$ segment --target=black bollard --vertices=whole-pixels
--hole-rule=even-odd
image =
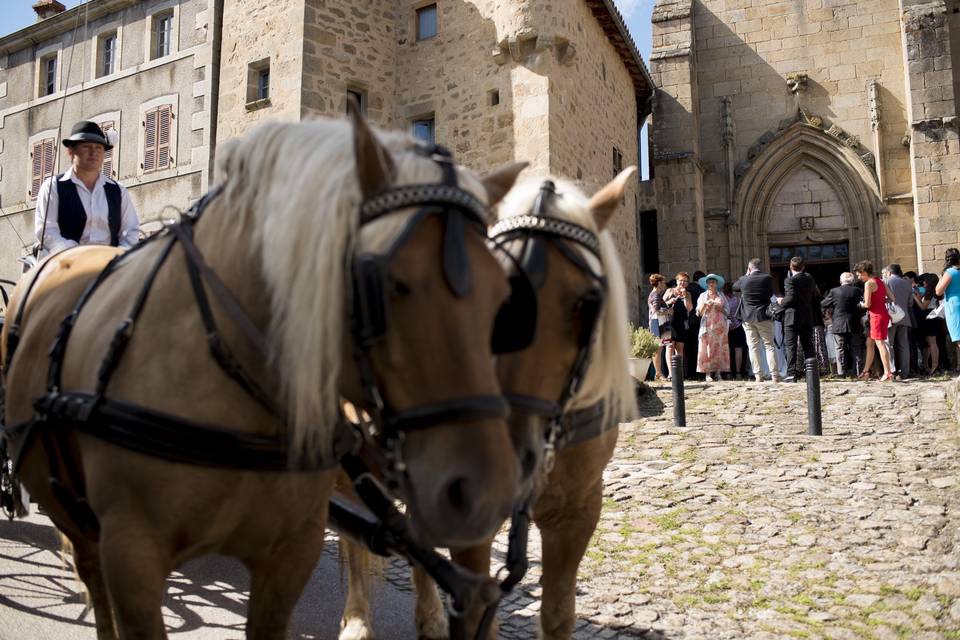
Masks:
[[[808,435],[821,436],[822,432],[821,395],[820,389],[819,366],[818,362],[816,358],[805,358],[805,368],[807,388],[808,420]]]
[[[683,360],[681,354],[674,354],[672,357],[672,383],[674,406],[674,413],[675,427],[686,427],[684,390],[683,375]]]

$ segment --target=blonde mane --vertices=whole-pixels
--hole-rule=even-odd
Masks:
[[[307,456],[329,456],[340,404],[340,370],[348,328],[348,303],[352,290],[348,265],[355,248],[374,251],[397,233],[413,210],[406,214],[390,215],[368,225],[358,234],[361,194],[355,167],[352,126],[346,120],[320,120],[296,123],[267,122],[245,137],[222,146],[218,154],[217,173],[224,185],[224,208],[231,219],[221,229],[239,243],[244,235],[259,254],[262,273],[270,295],[271,323],[268,330],[272,363],[280,373],[294,451]],[[377,139],[392,153],[398,173],[397,184],[439,181],[441,173],[435,162],[412,152],[415,142],[409,135],[376,131]],[[470,172],[459,170],[460,185],[486,203],[486,194],[479,179]]]
[[[628,324],[626,288],[621,265],[613,239],[609,231],[605,230],[599,233],[602,265],[597,263],[593,255],[581,247],[582,254],[596,270],[606,276],[608,284],[606,297],[590,354],[591,360],[582,386],[571,402],[570,409],[581,409],[600,400],[605,400],[604,426],[633,419],[637,413],[633,381],[629,374],[629,343],[626,329]],[[597,233],[597,225],[589,207],[589,199],[574,183],[561,179],[549,178],[555,182],[557,197],[550,199],[549,215],[575,223]],[[544,177],[529,177],[522,180],[511,190],[500,204],[497,211],[499,219],[528,213],[532,209]]]

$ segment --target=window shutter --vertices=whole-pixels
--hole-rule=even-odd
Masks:
[[[106,177],[113,177],[113,148],[104,152],[104,160],[101,173]],[[100,123],[101,128],[106,136],[108,131],[114,129],[114,121],[107,121]]]
[[[54,139],[49,138],[40,141],[32,145],[31,156],[31,186],[30,195],[32,199],[38,196],[40,187],[45,179],[53,174],[55,158],[55,150]]]
[[[145,173],[155,171],[157,167],[157,121],[158,109],[153,109],[145,113],[144,132],[145,137],[144,145],[143,169]]]
[[[43,166],[43,149],[45,140],[32,145],[31,156],[32,173],[30,194],[32,198],[36,198],[38,194],[40,186],[42,182]]]
[[[166,169],[171,165],[170,148],[170,135],[172,110],[170,105],[165,105],[158,108],[157,117],[157,169]]]

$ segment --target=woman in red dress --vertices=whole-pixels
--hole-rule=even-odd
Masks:
[[[869,318],[869,329],[866,347],[866,359],[863,372],[859,375],[858,380],[869,380],[874,356],[874,344],[879,351],[884,373],[879,382],[893,381],[893,374],[891,370],[887,339],[890,318],[886,305],[888,299],[893,302],[894,298],[881,279],[873,276],[873,264],[869,261],[861,261],[855,265],[854,270],[859,279],[864,283],[864,301],[859,304],[861,308],[867,309]]]

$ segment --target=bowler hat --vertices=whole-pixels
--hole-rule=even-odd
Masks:
[[[76,144],[87,142],[91,142],[101,144],[107,150],[113,149],[99,125],[91,121],[78,121],[72,128],[70,137],[64,139],[62,142],[64,146],[71,147]]]

